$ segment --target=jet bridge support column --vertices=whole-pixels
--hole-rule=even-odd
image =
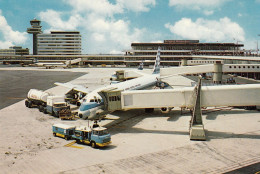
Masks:
[[[213,83],[220,84],[222,83],[222,65],[221,61],[216,61],[216,63],[214,65],[213,81]]]
[[[192,114],[192,117],[190,123],[190,140],[206,140],[204,128],[202,120],[201,102],[201,78],[199,78],[198,84],[195,89],[194,91],[195,95],[195,102]]]
[[[187,66],[187,58],[182,58],[181,61],[181,66]]]

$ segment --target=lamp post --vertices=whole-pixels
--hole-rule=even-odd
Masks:
[[[258,38],[257,41],[257,57],[258,55],[258,50],[259,52],[258,45]],[[260,34],[257,35],[260,36]]]

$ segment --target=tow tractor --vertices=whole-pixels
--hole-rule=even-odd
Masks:
[[[89,127],[78,127],[62,124],[55,124],[52,126],[53,134],[54,136],[58,136],[66,139],[67,140],[72,139],[76,140],[77,143],[81,143],[89,145],[94,148],[98,146],[99,147],[103,147],[109,145],[111,142],[111,135],[108,133],[107,128],[98,126],[98,128],[96,122],[93,126],[93,128]]]
[[[97,146],[99,147],[103,147],[109,145],[111,142],[111,136],[108,132],[106,128],[102,127],[97,127],[92,129],[89,127],[85,127],[83,128],[76,128],[74,134],[73,136],[72,134],[72,139],[75,139],[77,143],[81,143],[89,145],[94,148]]]

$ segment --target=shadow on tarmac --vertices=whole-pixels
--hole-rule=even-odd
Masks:
[[[215,139],[220,139],[235,138],[251,139],[260,139],[260,135],[248,134],[237,134],[230,132],[225,132],[211,131],[205,130],[206,134],[207,140],[208,141]]]
[[[119,117],[120,118],[104,126],[108,128],[112,136],[113,135],[120,133],[142,133],[163,134],[167,134],[182,135],[189,136],[189,131],[187,126],[187,131],[164,130],[148,129],[139,128],[133,127],[136,125],[146,118],[159,117],[168,117],[167,121],[174,122],[174,121],[178,121],[180,117],[186,116],[191,116],[190,112],[187,109],[181,116],[181,111],[176,111],[176,110],[169,112],[171,113],[164,114],[162,113],[158,110],[156,110],[152,113],[145,113],[143,109],[135,109],[137,110],[121,111],[117,111],[112,114]],[[209,141],[214,139],[235,138],[260,139],[260,135],[248,134],[237,134],[230,132],[222,132],[205,130],[206,136],[206,141]],[[220,110],[212,112],[206,113],[206,119],[210,120],[214,120],[216,119],[218,115],[233,114],[240,114],[246,112],[254,113],[258,113],[258,111],[249,111],[241,109],[242,110]],[[203,116],[205,116],[204,113]]]

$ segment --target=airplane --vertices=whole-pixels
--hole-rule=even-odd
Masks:
[[[107,113],[105,112],[104,111],[104,103],[101,96],[97,93],[104,90],[112,89],[116,89],[122,91],[129,90],[133,90],[144,89],[154,85],[160,80],[160,48],[159,46],[157,53],[153,70],[152,74],[149,74],[138,72],[142,74],[142,76],[126,81],[121,82],[119,83],[113,84],[93,90],[92,92],[88,92],[87,90],[77,90],[78,86],[74,89],[74,85],[66,83],[54,83],[57,85],[66,87],[81,92],[87,93],[87,95],[81,100],[81,104],[78,111],[78,115],[79,117],[84,119],[95,120]]]
[[[40,63],[38,60],[34,60],[34,64],[31,65],[33,66],[42,67],[46,67],[44,68],[49,69],[57,67],[67,68],[70,64],[70,62],[68,61],[64,62],[66,63],[58,62],[44,62]]]

